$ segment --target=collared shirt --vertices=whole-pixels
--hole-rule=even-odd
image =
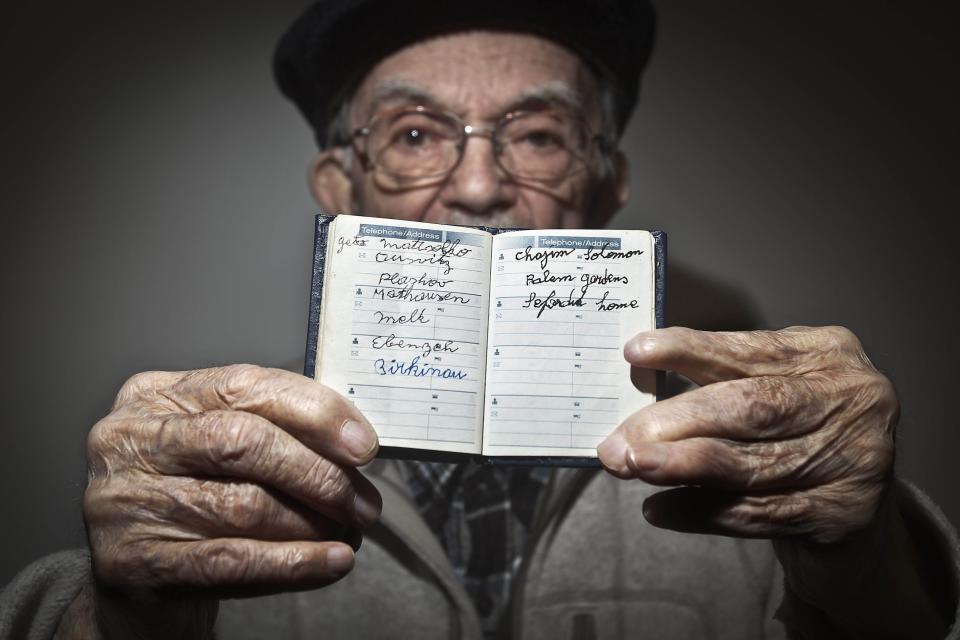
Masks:
[[[538,497],[551,476],[550,468],[419,462],[409,462],[403,465],[407,483],[419,511],[446,551],[456,574],[462,581],[476,608],[484,633],[488,636],[494,635],[508,607],[512,582],[520,565]]]

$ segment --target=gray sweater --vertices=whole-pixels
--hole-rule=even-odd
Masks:
[[[784,587],[784,574],[770,541],[675,533],[648,526],[641,514],[642,501],[657,489],[638,481],[621,481],[599,471],[558,470],[537,506],[527,552],[516,583],[508,621],[514,638],[655,638],[660,640],[698,638],[742,640],[839,637],[822,612]],[[412,504],[395,463],[378,460],[366,469],[385,499],[381,522],[366,535],[353,572],[336,584],[315,591],[222,602],[216,627],[219,638],[481,638],[480,627],[471,601],[453,573],[443,550]],[[0,638],[51,638],[64,611],[89,576],[89,558],[84,550],[49,555],[26,568],[0,594]],[[956,533],[937,507],[913,486],[898,480],[896,493],[930,544],[927,550],[946,569],[943,589],[955,595],[960,579],[960,553]],[[949,638],[960,638],[956,624]]]

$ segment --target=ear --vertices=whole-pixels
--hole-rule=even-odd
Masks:
[[[353,186],[349,176],[347,159],[345,155],[348,151],[340,147],[334,147],[320,152],[313,161],[309,170],[308,181],[312,195],[325,213],[351,213],[353,202]]]
[[[602,228],[606,226],[617,212],[624,207],[629,198],[630,192],[630,180],[629,161],[621,150],[615,150],[610,157],[610,173],[601,180],[597,187],[587,223],[592,228]]]

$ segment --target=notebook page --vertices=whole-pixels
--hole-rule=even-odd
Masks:
[[[346,396],[363,412],[377,431],[381,445],[479,453],[481,444],[483,381],[487,329],[490,235],[481,231],[410,222],[342,215],[332,223],[328,248],[327,269],[322,302],[324,308],[316,379]]]
[[[631,371],[621,352],[626,341],[638,332],[655,327],[653,251],[652,237],[645,231],[547,231],[508,232],[493,238],[490,321],[485,398],[484,455],[596,457],[596,446],[629,414],[654,401],[655,375],[651,372],[641,373],[640,392],[631,381]]]

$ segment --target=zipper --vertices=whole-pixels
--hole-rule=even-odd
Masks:
[[[522,639],[523,605],[526,582],[530,564],[543,537],[551,525],[558,524],[586,486],[600,471],[595,469],[584,469],[560,468],[552,474],[547,486],[538,499],[529,533],[517,572],[512,582],[509,609],[504,615],[497,636],[498,640]]]

